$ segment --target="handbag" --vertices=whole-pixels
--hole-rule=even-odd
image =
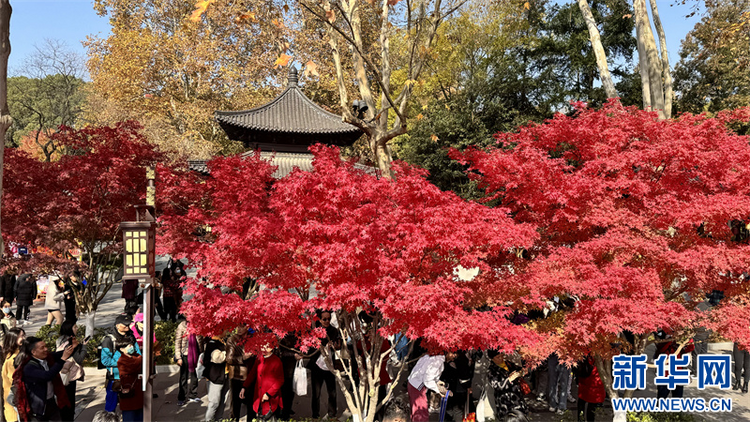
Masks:
[[[321,369],[325,371],[330,371],[328,367],[322,354],[321,353],[316,361],[316,365]]]
[[[64,386],[68,386],[71,381],[75,381],[82,378],[84,375],[84,371],[82,367],[75,361],[73,357],[69,357],[65,362],[63,367],[60,372],[61,379]],[[69,343],[64,343],[59,346],[56,351],[60,351],[64,350]]]
[[[495,419],[494,411],[492,405],[489,400],[486,390],[483,390],[478,404],[476,410],[476,420],[479,422],[483,422],[492,420],[496,420]]]
[[[136,376],[132,383],[128,386],[123,386],[119,379],[114,381],[119,383],[119,387],[118,394],[120,398],[130,398],[135,396],[135,390],[133,389],[135,385],[139,380],[137,376]],[[114,384],[113,386],[113,392],[114,390]]]
[[[531,393],[531,389],[529,385],[526,380],[522,377],[520,377],[519,380],[519,385],[523,396],[527,395]]]
[[[293,384],[294,392],[296,396],[305,396],[307,393],[307,371],[303,364],[301,359],[297,361],[294,373],[293,380]]]

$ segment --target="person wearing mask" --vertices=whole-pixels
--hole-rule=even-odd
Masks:
[[[63,321],[62,314],[60,310],[63,305],[64,300],[64,296],[62,284],[63,284],[61,280],[57,281],[50,280],[47,289],[45,300],[45,306],[44,306],[48,313],[45,325],[50,325],[54,319],[56,325],[61,325]]]
[[[78,328],[73,321],[65,320],[61,326],[60,331],[60,336],[57,340],[56,345],[56,351],[62,351],[69,346],[75,344],[75,349],[71,357],[66,361],[61,373],[67,380],[67,384],[65,388],[71,406],[60,410],[61,416],[63,421],[74,421],[75,413],[77,382],[84,380],[84,374],[83,363],[88,350],[85,342],[80,342],[77,337]]]
[[[320,417],[320,402],[322,386],[325,383],[328,396],[328,410],[327,414],[330,418],[334,418],[338,415],[337,408],[337,394],[335,377],[329,368],[325,367],[325,362],[321,355],[320,348],[310,356],[307,367],[311,372],[312,394],[312,418],[316,419]],[[326,338],[321,341],[321,347],[326,347],[331,341],[335,347],[340,348],[341,342],[339,332],[336,328],[331,325],[332,313],[328,311],[322,311],[319,316],[320,320],[319,325],[325,329],[326,333]]]
[[[244,344],[248,336],[248,329],[245,327],[240,327],[237,333],[229,337],[226,344],[227,350],[226,364],[227,364],[231,395],[231,400],[230,404],[231,414],[230,419],[238,421],[240,418],[242,405],[244,404],[248,411],[247,419],[252,420],[256,416],[252,406],[253,395],[247,393],[247,398],[243,398],[239,395],[248,376],[248,372],[256,360],[253,354],[244,352]]]
[[[524,398],[520,383],[523,376],[522,369],[511,362],[506,360],[502,353],[495,350],[489,350],[487,353],[491,361],[487,374],[489,385],[494,391],[494,403],[492,403],[495,416],[498,420],[526,420],[525,414],[528,414],[528,408]]]
[[[248,390],[251,384],[255,383],[254,394],[253,409],[264,421],[273,420],[278,416],[278,410],[284,406],[280,396],[280,392],[284,382],[284,376],[283,367],[280,358],[273,353],[274,349],[274,344],[270,342],[262,346],[261,351],[263,355],[256,359],[250,372],[240,392],[240,398],[250,397]]]
[[[142,373],[142,367],[143,359],[137,350],[136,344],[131,337],[125,337],[117,341],[115,346],[120,354],[117,363],[120,379],[119,401],[123,422],[139,422],[143,421],[143,411],[144,395],[142,389],[142,383],[138,376]]]
[[[196,335],[188,332],[188,322],[182,314],[177,317],[180,322],[176,330],[175,337],[175,354],[174,359],[180,368],[180,372],[178,396],[178,406],[185,405],[186,399],[192,402],[198,402],[202,401],[197,396],[198,380],[196,370],[198,359],[202,350],[201,343]]]
[[[14,288],[16,296],[17,311],[16,316],[19,321],[29,321],[30,315],[30,307],[37,295],[37,284],[35,279],[31,274],[25,273],[27,274],[22,274],[18,277]]]
[[[106,385],[105,410],[112,413],[116,410],[118,402],[118,394],[112,388],[115,380],[120,380],[117,363],[122,353],[115,346],[118,341],[132,341],[136,348],[137,353],[141,354],[134,336],[129,328],[132,320],[127,314],[121,314],[116,318],[114,329],[102,339],[101,345],[102,349],[101,354],[101,363],[107,370],[106,377],[107,381]]]
[[[223,415],[225,404],[225,397],[227,393],[229,385],[226,375],[226,346],[221,336],[214,336],[209,341],[206,346],[204,354],[204,372],[208,380],[208,405],[205,417],[205,421],[221,420]]]
[[[592,356],[589,355],[577,366],[575,374],[578,381],[578,403],[577,407],[578,415],[578,421],[594,422],[596,410],[601,407],[606,397],[604,385],[600,377]]]
[[[7,301],[2,301],[2,319],[0,319],[0,345],[3,344],[3,339],[5,335],[9,332],[9,330],[16,327],[17,323],[15,316],[12,312],[11,308],[11,304]]]
[[[442,397],[447,393],[444,388],[440,388],[438,384],[446,362],[450,362],[455,357],[455,353],[447,352],[443,354],[425,354],[419,359],[408,377],[407,388],[411,406],[411,421],[416,422],[427,422],[429,419],[429,412],[427,394],[429,389]]]
[[[135,337],[137,346],[142,350],[143,348],[143,340],[144,318],[144,313],[138,313],[134,315],[130,328],[133,335]],[[155,356],[161,356],[161,344],[157,341],[155,333],[154,333],[152,338],[152,342]]]
[[[20,361],[18,369],[26,391],[26,406],[22,402],[23,398],[19,395],[16,399],[18,404],[17,408],[22,420],[28,419],[32,421],[61,421],[60,409],[70,406],[60,374],[66,360],[71,357],[76,346],[75,342],[60,352],[50,353],[46,344],[41,338],[28,337],[23,352],[17,357]]]
[[[12,328],[6,335],[2,345],[3,359],[2,369],[3,399],[4,406],[3,411],[6,422],[14,422],[18,420],[17,414],[15,409],[8,401],[8,397],[11,392],[11,388],[13,383],[13,376],[16,368],[15,361],[26,338],[24,330],[20,328]]]

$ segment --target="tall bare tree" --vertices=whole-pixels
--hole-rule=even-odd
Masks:
[[[9,0],[0,0],[0,139],[5,140],[5,134],[12,123],[12,119],[9,112],[7,97],[7,85],[8,61],[11,50],[9,34],[10,19],[12,10]],[[2,174],[4,154],[4,140],[0,150],[0,202],[2,194]],[[4,250],[4,243],[0,231],[0,257]]]
[[[659,113],[660,118],[671,118],[671,112],[673,95],[671,73],[669,66],[665,34],[659,17],[658,10],[655,0],[649,0],[655,25],[659,39],[659,47],[657,47],[646,5],[645,0],[633,0],[634,17],[636,25],[636,37],[638,45],[639,63],[643,93],[643,109],[653,109]],[[599,31],[589,8],[587,0],[577,0],[589,28],[590,39],[597,57],[597,65],[599,69],[603,85],[609,97],[618,96],[612,84],[603,47],[601,43]]]
[[[587,0],[578,0],[579,7],[587,26],[594,53],[596,58],[597,66],[599,68],[601,81],[606,93],[609,98],[617,97],[617,93],[608,66],[606,54],[601,41],[601,37],[594,17],[589,7]]]
[[[460,8],[468,0],[350,0],[314,2],[302,0],[300,4],[308,12],[326,24],[331,49],[336,70],[337,87],[344,121],[352,124],[365,131],[372,154],[384,176],[393,177],[391,169],[392,156],[387,143],[395,137],[406,133],[409,116],[407,107],[412,96],[414,84],[418,81],[427,61],[431,56],[431,48],[440,24],[450,15]],[[347,49],[350,56],[354,78],[362,104],[357,109],[353,109],[346,81],[352,77],[346,73],[344,53]],[[378,25],[377,34],[368,34],[362,23]],[[405,57],[397,57],[392,50],[392,44],[398,42],[400,52],[406,52]],[[394,70],[404,75],[397,85],[393,79]]]
[[[672,113],[673,85],[667,50],[665,31],[664,30],[659,15],[657,6],[655,0],[649,0],[655,28],[659,39],[659,47],[661,55],[662,72],[664,87],[664,113],[667,118],[671,117]]]

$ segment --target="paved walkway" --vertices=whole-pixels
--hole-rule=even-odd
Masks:
[[[154,400],[154,421],[203,421],[207,404],[205,380],[200,381],[198,392],[203,401],[178,407],[176,403],[178,379],[177,366],[157,366],[157,374],[154,384],[154,391],[160,396]],[[695,421],[724,422],[750,421],[750,394],[743,394],[730,390],[720,390],[712,387],[701,392],[694,384],[685,388],[685,397],[727,397],[733,399],[733,413],[705,413],[695,415]],[[85,382],[79,382],[77,397],[77,414],[76,421],[91,421],[96,412],[104,408],[104,397],[105,371],[87,367]],[[115,318],[124,308],[124,300],[120,298],[122,285],[116,283],[101,303],[96,318],[96,325],[100,327],[112,327]],[[570,404],[568,413],[559,416],[549,412],[545,404],[532,399],[530,394],[527,399],[533,412],[528,416],[531,421],[542,422],[576,421],[575,404]],[[45,321],[47,312],[43,308],[43,302],[35,302],[31,309],[31,323],[23,327],[29,335],[33,335]],[[295,418],[311,418],[310,393],[306,396],[296,398],[293,408],[296,413]],[[656,397],[656,390],[652,382],[654,375],[653,369],[649,375],[648,391],[637,392],[636,397]],[[612,407],[605,407],[596,419],[601,421],[612,420]],[[339,393],[339,415],[345,407],[343,396]],[[711,353],[731,353],[731,349],[713,350]],[[322,409],[325,413],[326,393],[323,388]],[[229,418],[229,407],[228,402],[223,417]],[[573,395],[577,396],[576,387],[573,385]],[[434,420],[438,420],[437,415],[432,415]]]

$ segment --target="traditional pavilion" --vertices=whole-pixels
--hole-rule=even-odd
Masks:
[[[242,142],[248,150],[244,155],[255,154],[259,149],[262,158],[270,160],[272,165],[277,166],[274,178],[280,178],[291,172],[295,167],[308,171],[312,169],[312,157],[307,148],[316,143],[340,146],[351,146],[363,133],[360,129],[350,124],[343,122],[341,116],[328,112],[308,98],[298,86],[298,75],[296,69],[292,67],[289,72],[287,87],[282,93],[269,103],[252,109],[239,111],[215,111],[215,118],[230,139]],[[208,170],[205,161],[189,161],[190,168],[207,174]]]

